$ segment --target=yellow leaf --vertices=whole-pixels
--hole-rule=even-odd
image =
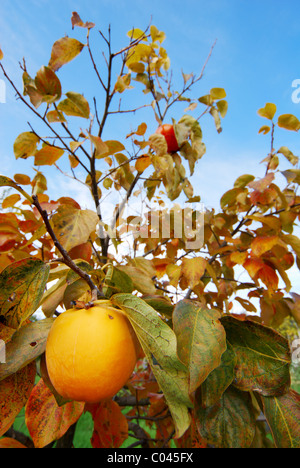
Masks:
[[[55,163],[64,153],[64,150],[55,146],[45,145],[42,149],[36,152],[35,157],[35,163],[33,163],[37,166],[44,165],[51,165]]]
[[[0,60],[2,60],[4,56],[3,52],[0,48]]]
[[[285,129],[293,131],[298,131],[300,128],[300,122],[297,117],[291,114],[284,114],[278,117],[278,126]]]
[[[266,103],[265,107],[258,110],[258,115],[260,115],[262,117],[272,120],[276,112],[276,105],[272,103]]]
[[[62,66],[72,60],[80,53],[84,46],[84,44],[73,38],[63,37],[54,43],[52,48],[50,61],[49,62],[49,66],[53,71],[57,71]]]
[[[200,257],[197,257],[193,258],[183,258],[182,262],[181,269],[183,275],[188,281],[190,287],[192,288],[196,286],[198,284],[206,269],[207,262],[204,258]]]
[[[92,142],[94,146],[95,150],[95,156],[96,158],[100,158],[107,155],[109,149],[108,148],[108,147],[103,141],[100,137],[91,135],[92,134],[88,134],[89,138]]]
[[[15,206],[15,205],[21,198],[19,194],[13,194],[5,198],[2,202],[2,209],[10,208]]]

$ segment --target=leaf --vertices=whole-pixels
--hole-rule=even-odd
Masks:
[[[57,110],[51,110],[53,111],[49,111],[46,116],[49,123],[62,122],[66,122],[66,120],[62,112],[60,112]]]
[[[15,439],[9,437],[5,437],[0,440],[0,448],[8,448],[23,449],[28,448]]]
[[[30,395],[25,408],[25,422],[35,446],[35,448],[42,448],[63,436],[71,425],[77,421],[83,412],[85,403],[79,402],[69,402],[59,408],[54,396],[41,378],[33,389]]]
[[[30,156],[34,155],[36,151],[37,147],[37,143],[38,144],[40,140],[39,139],[34,133],[30,132],[26,132],[19,134],[15,141],[13,146],[14,154],[16,159],[21,158],[26,159]]]
[[[144,272],[139,268],[129,265],[124,266],[119,266],[119,270],[127,274],[131,279],[133,283],[134,288],[143,294],[156,294],[156,289],[153,282],[152,278]]]
[[[202,383],[201,388],[201,405],[206,408],[215,405],[222,396],[224,392],[232,383],[234,379],[235,375],[235,367],[237,359],[232,347],[229,342],[227,344],[227,348],[221,357],[221,364],[217,367],[207,376],[206,380]]]
[[[42,98],[42,102],[46,102],[49,104],[54,102],[60,99],[62,91],[60,81],[57,76],[51,68],[43,66],[37,73],[35,79],[35,85],[38,92]]]
[[[131,293],[134,288],[132,279],[125,273],[127,272],[122,271],[115,267],[111,264],[109,264],[106,273],[105,279],[103,285],[103,292],[105,296],[109,298],[114,294],[122,292],[125,293]]]
[[[244,174],[244,175],[238,177],[235,182],[234,185],[235,188],[243,188],[247,186],[249,182],[251,182],[256,178],[252,175],[248,174]]]
[[[30,363],[43,353],[45,349],[47,337],[54,319],[53,318],[36,321],[22,327],[16,332],[14,334],[11,339],[6,345],[6,359],[5,363],[0,365],[0,381],[15,373]]]
[[[277,109],[275,104],[271,103],[266,103],[265,107],[258,110],[258,115],[259,115],[270,120],[272,120],[275,114]]]
[[[277,152],[283,154],[290,163],[295,166],[298,162],[299,160],[300,159],[291,152],[286,146],[281,146]]]
[[[278,126],[285,129],[293,131],[298,131],[300,128],[300,122],[297,117],[291,114],[283,114],[278,117]]]
[[[62,100],[57,106],[58,110],[63,112],[69,116],[75,116],[84,118],[88,119],[90,115],[90,109],[88,101],[86,100],[84,96],[78,93],[72,92],[66,92],[67,99]]]
[[[142,173],[150,166],[151,162],[151,158],[147,155],[143,155],[137,159],[135,165],[135,169],[140,173]]]
[[[237,358],[235,386],[241,390],[246,391],[255,391],[265,396],[270,396],[279,395],[287,391],[290,384],[289,366],[291,361],[288,341],[272,329],[250,320],[241,321],[233,317],[226,316],[220,320],[225,329],[227,338],[236,354]]]
[[[35,160],[34,164],[37,166],[43,165],[47,165],[51,166],[52,165],[64,154],[64,150],[61,148],[56,147],[51,145],[44,145],[41,150],[40,150],[35,153]]]
[[[222,88],[212,88],[210,91],[210,95],[213,100],[225,99],[224,98],[226,97],[226,93],[224,89]]]
[[[31,392],[34,385],[36,374],[36,363],[34,362],[8,377],[0,382],[0,437],[11,427],[16,417],[24,406]]]
[[[188,411],[188,407],[192,406],[188,393],[187,369],[179,360],[176,353],[176,336],[172,329],[161,319],[155,310],[141,299],[135,296],[127,294],[116,294],[111,299],[112,303],[120,308],[125,312],[131,323],[136,333],[157,381],[163,393],[173,418],[176,429],[176,437],[180,437],[187,429],[190,423]]]
[[[206,269],[207,262],[204,258],[200,257],[196,257],[194,258],[183,258],[182,263],[181,270],[183,275],[187,280],[190,288],[194,288],[198,284]]]
[[[281,172],[287,180],[288,183],[300,184],[300,169],[288,169],[290,170],[281,171]]]
[[[187,300],[182,300],[176,304],[173,314],[173,325],[177,340],[177,353],[179,358],[189,370],[189,392],[192,393],[200,386],[211,372],[220,365],[222,355],[226,349],[226,337],[224,329],[219,320],[221,315],[218,311],[206,309]]]
[[[62,246],[68,251],[74,247],[88,241],[90,234],[95,230],[99,220],[97,214],[91,210],[81,210],[69,205],[60,205],[56,214],[53,216],[51,221],[54,231]]]
[[[49,275],[50,267],[42,261],[35,258],[25,258],[9,265],[0,273],[0,315],[5,324],[13,328],[17,328],[37,310],[44,291],[45,286]]]
[[[221,100],[216,103],[216,105],[218,110],[222,118],[224,118],[226,116],[228,109],[228,102],[225,100]]]
[[[7,187],[12,187],[18,191],[31,203],[33,202],[31,196],[28,194],[11,179],[8,177],[0,175],[0,187],[9,186]]]
[[[291,389],[290,391],[281,396],[273,397],[262,397],[263,410],[270,428],[277,448],[300,448],[300,395]]]
[[[199,398],[196,393],[196,419],[197,427],[201,437],[205,439],[211,444],[217,448],[250,448],[255,434],[255,421],[251,399],[249,393],[242,392],[232,386],[230,386],[223,394],[220,400],[213,406],[203,408],[199,402]]]
[[[0,47],[0,60],[2,60],[4,56],[3,52]]]
[[[25,185],[29,185],[31,182],[31,180],[29,176],[25,174],[15,174],[14,177],[15,182],[18,184]]]
[[[274,235],[275,236],[258,236],[252,241],[251,246],[252,251],[254,255],[258,257],[262,256],[265,252],[269,251],[276,245],[281,243],[281,242],[278,236]]]
[[[74,26],[82,27],[85,28],[90,29],[96,26],[95,25],[95,24],[91,22],[83,22],[77,12],[72,12],[71,22],[72,24],[72,29],[74,29]]]
[[[19,194],[13,194],[3,199],[2,204],[2,209],[5,209],[14,207],[17,202],[20,201],[21,198]]]
[[[83,50],[84,44],[75,39],[67,37],[63,37],[55,42],[52,47],[51,56],[49,63],[49,67],[54,71],[56,71],[64,65],[72,60]]]
[[[108,152],[108,147],[103,141],[100,137],[91,135],[89,133],[89,138],[92,142],[94,146],[95,150],[95,157],[98,159],[106,156]]]
[[[209,112],[212,116],[214,119],[215,124],[217,132],[220,133],[222,132],[221,120],[217,109],[213,106],[212,105],[209,111]]]
[[[281,235],[281,239],[287,244],[289,244],[294,251],[297,256],[300,257],[300,238],[292,234],[287,234],[285,235]]]
[[[271,128],[269,126],[265,125],[263,126],[259,129],[258,133],[263,133],[265,135],[271,131]]]
[[[103,448],[107,449],[112,448],[119,448],[128,437],[128,423],[126,417],[122,412],[118,404],[112,400],[106,400],[108,401],[101,402],[93,413],[94,429],[91,441],[93,448]]]

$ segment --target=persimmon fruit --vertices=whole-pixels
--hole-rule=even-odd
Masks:
[[[55,319],[48,336],[46,346],[46,364],[49,377],[52,384],[59,395],[66,399],[94,403],[113,397],[122,388],[133,372],[140,350],[138,340],[128,319],[121,311],[113,307],[108,301],[102,301],[96,301],[92,307],[85,309],[71,309],[64,312]]]
[[[169,124],[162,124],[157,128],[156,133],[161,134],[164,136],[167,143],[168,149],[168,153],[178,152],[179,148],[178,142],[176,137],[173,125]]]

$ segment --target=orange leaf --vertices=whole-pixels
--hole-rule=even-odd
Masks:
[[[15,439],[7,437],[0,440],[0,448],[28,448],[25,446]]]
[[[248,258],[243,264],[244,267],[247,271],[250,276],[250,277],[254,279],[259,271],[264,265],[263,261],[258,258]]]
[[[118,404],[112,400],[108,400],[99,404],[98,408],[93,410],[94,428],[94,432],[91,440],[93,448],[119,448],[128,437],[128,425],[126,417],[122,413]]]
[[[25,408],[25,421],[36,448],[40,448],[44,447],[53,441],[58,439],[64,435],[70,426],[76,422],[82,414],[84,407],[84,403],[80,402],[69,402],[59,408],[54,396],[41,378],[32,391]]]
[[[136,162],[135,165],[136,170],[140,173],[141,173],[146,169],[148,168],[151,163],[151,159],[148,155],[144,155],[140,157],[139,157]]]
[[[0,382],[0,436],[2,436],[9,428],[18,414],[25,404],[33,387],[36,374],[36,364],[33,362],[20,370],[16,373],[6,378]]]
[[[266,252],[272,249],[272,247],[273,247],[280,242],[278,236],[269,236],[265,237],[258,237],[253,240],[251,244],[252,251],[255,256],[259,257],[265,253]]]
[[[269,289],[275,291],[278,287],[278,281],[279,283],[278,277],[274,269],[269,266],[265,264],[259,271],[258,273],[258,277],[267,287]]]
[[[51,57],[49,62],[49,66],[53,71],[57,71],[61,67],[72,60],[80,53],[84,46],[84,44],[73,38],[67,37],[63,37],[55,42],[52,48]]]

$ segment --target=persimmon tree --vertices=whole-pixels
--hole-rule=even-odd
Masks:
[[[19,101],[30,111],[32,118],[24,132],[17,136],[12,149],[15,157],[34,161],[35,177],[17,173],[11,178],[0,175],[0,185],[6,189],[0,216],[0,337],[5,346],[5,362],[0,363],[0,427],[0,447],[32,447],[71,446],[76,424],[84,412],[90,412],[94,422],[92,447],[121,447],[130,436],[134,438],[133,446],[156,448],[177,447],[255,448],[260,447],[300,448],[300,398],[290,383],[291,350],[288,341],[276,330],[288,316],[300,324],[299,295],[293,291],[291,268],[300,266],[300,242],[295,231],[300,212],[298,157],[286,146],[276,147],[276,134],[285,130],[298,132],[300,121],[292,114],[277,114],[276,104],[268,103],[257,112],[266,122],[258,131],[271,140],[266,146],[265,176],[242,174],[221,198],[219,210],[200,208],[201,194],[194,190],[191,181],[206,151],[202,128],[205,123],[215,125],[217,138],[228,107],[225,89],[216,87],[203,90],[195,97],[213,48],[198,75],[182,73],[182,86],[178,90],[164,43],[165,34],[154,26],[129,31],[127,43],[117,52],[112,49],[111,31],[95,33],[95,24],[83,20],[73,11],[71,25],[82,39],[65,36],[54,43],[48,62],[33,77],[24,60],[20,63],[24,88],[20,91],[5,69],[5,52],[1,54],[0,70],[14,90]],[[102,298],[109,299],[114,307],[123,310],[134,329],[142,349],[133,374],[122,390],[111,399],[94,404],[64,400],[51,385],[44,356],[47,338],[52,324],[65,309],[89,307]],[[82,54],[86,54],[99,85],[91,102],[82,94],[60,80],[60,69],[75,59],[80,70]],[[58,197],[47,190],[47,165],[88,187],[95,209],[85,209],[67,193]],[[22,437],[12,428],[15,419],[23,407],[30,439]],[[163,132],[154,130],[165,124],[172,125],[179,150],[173,152]],[[103,216],[108,197],[119,194],[109,221]],[[144,206],[140,213],[128,214],[127,207],[138,198]],[[130,125],[132,115],[143,116],[134,130]],[[115,134],[114,139],[106,139],[107,129]],[[102,41],[103,52],[95,54],[100,48],[98,40]]]

